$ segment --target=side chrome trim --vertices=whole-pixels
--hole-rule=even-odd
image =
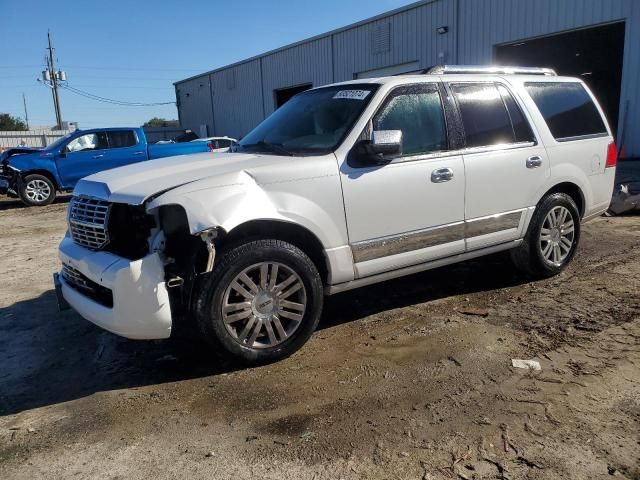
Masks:
[[[357,242],[351,245],[352,248],[354,260],[357,263],[397,254],[405,253],[410,251],[464,239],[465,227],[463,221],[456,223],[424,229],[407,232],[401,234],[388,236]]]
[[[555,140],[560,143],[581,140],[592,139],[608,137],[611,135],[607,132],[598,133],[582,135],[577,136],[567,137],[556,138]]]
[[[532,142],[523,142],[503,144],[489,146],[471,147],[460,150],[461,155],[469,155],[473,154],[493,152],[498,151],[510,150],[522,148],[530,148],[535,146],[538,144],[536,141]]]
[[[478,147],[465,148],[453,150],[447,150],[423,154],[409,155],[397,157],[392,159],[388,164],[394,164],[426,160],[437,159],[441,159],[449,157],[494,152],[517,149],[530,148],[538,145],[537,141],[533,142],[524,142]],[[370,167],[359,167],[362,168],[380,168],[375,166]]]
[[[465,237],[468,238],[493,233],[518,227],[524,210],[517,210],[519,211],[508,212],[496,215],[469,220],[465,222]]]
[[[447,257],[429,262],[399,269],[335,285],[329,286],[325,289],[325,295],[331,295],[344,292],[353,289],[385,281],[412,274],[468,260],[497,252],[511,249],[517,247],[522,243],[522,239],[520,239],[497,245]]]
[[[484,235],[514,228],[518,228],[524,211],[524,209],[490,216],[439,226],[356,242],[351,245],[354,262],[358,263],[430,247],[477,236]]]

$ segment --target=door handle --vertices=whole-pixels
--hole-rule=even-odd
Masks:
[[[104,155],[102,154],[98,154],[96,155],[95,155],[91,158],[95,159],[98,159],[104,157]]]
[[[134,155],[141,155],[145,153],[141,151],[140,151],[136,152],[134,152]]]
[[[453,170],[450,168],[443,168],[435,170],[431,173],[431,182],[436,183],[442,183],[451,180],[454,176]]]
[[[526,160],[526,167],[530,169],[537,168],[541,166],[542,164],[542,158],[539,156],[535,155],[530,157]]]

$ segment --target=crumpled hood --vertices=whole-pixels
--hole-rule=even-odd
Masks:
[[[4,151],[0,154],[0,164],[13,166],[19,169],[24,166],[22,164],[40,156],[42,150],[28,147],[14,147],[16,148],[11,148]],[[37,154],[35,155],[28,155],[30,154]]]
[[[220,186],[238,184],[237,176],[227,174],[250,171],[275,164],[283,166],[292,162],[300,162],[299,158],[270,155],[235,153],[207,153],[170,157],[138,163],[97,173],[80,180],[74,190],[74,195],[85,195],[118,203],[141,204],[148,198],[186,184],[213,177],[220,178]],[[282,173],[286,168],[278,169]]]

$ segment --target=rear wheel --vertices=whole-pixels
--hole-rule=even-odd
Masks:
[[[544,198],[536,208],[523,243],[517,248],[511,251],[512,258],[516,266],[524,272],[537,277],[548,277],[560,273],[574,257],[578,245],[580,234],[580,216],[576,205],[571,197],[563,193],[555,193]]]
[[[45,176],[37,174],[31,174],[33,175],[28,175],[24,178],[19,192],[21,200],[28,206],[42,206],[51,204],[55,200],[56,194],[55,186],[51,180]]]
[[[306,254],[293,245],[277,240],[259,240],[240,245],[223,254],[213,271],[199,289],[195,303],[197,324],[204,337],[222,353],[244,363],[257,364],[272,362],[289,356],[301,347],[313,333],[320,317],[323,299],[322,282],[316,267]]]

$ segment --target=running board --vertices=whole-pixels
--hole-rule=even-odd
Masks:
[[[331,295],[389,280],[456,263],[514,248],[520,245],[524,240],[521,239],[505,243],[464,253],[451,256],[425,263],[420,264],[374,275],[334,285],[329,286],[325,288],[325,295]]]

